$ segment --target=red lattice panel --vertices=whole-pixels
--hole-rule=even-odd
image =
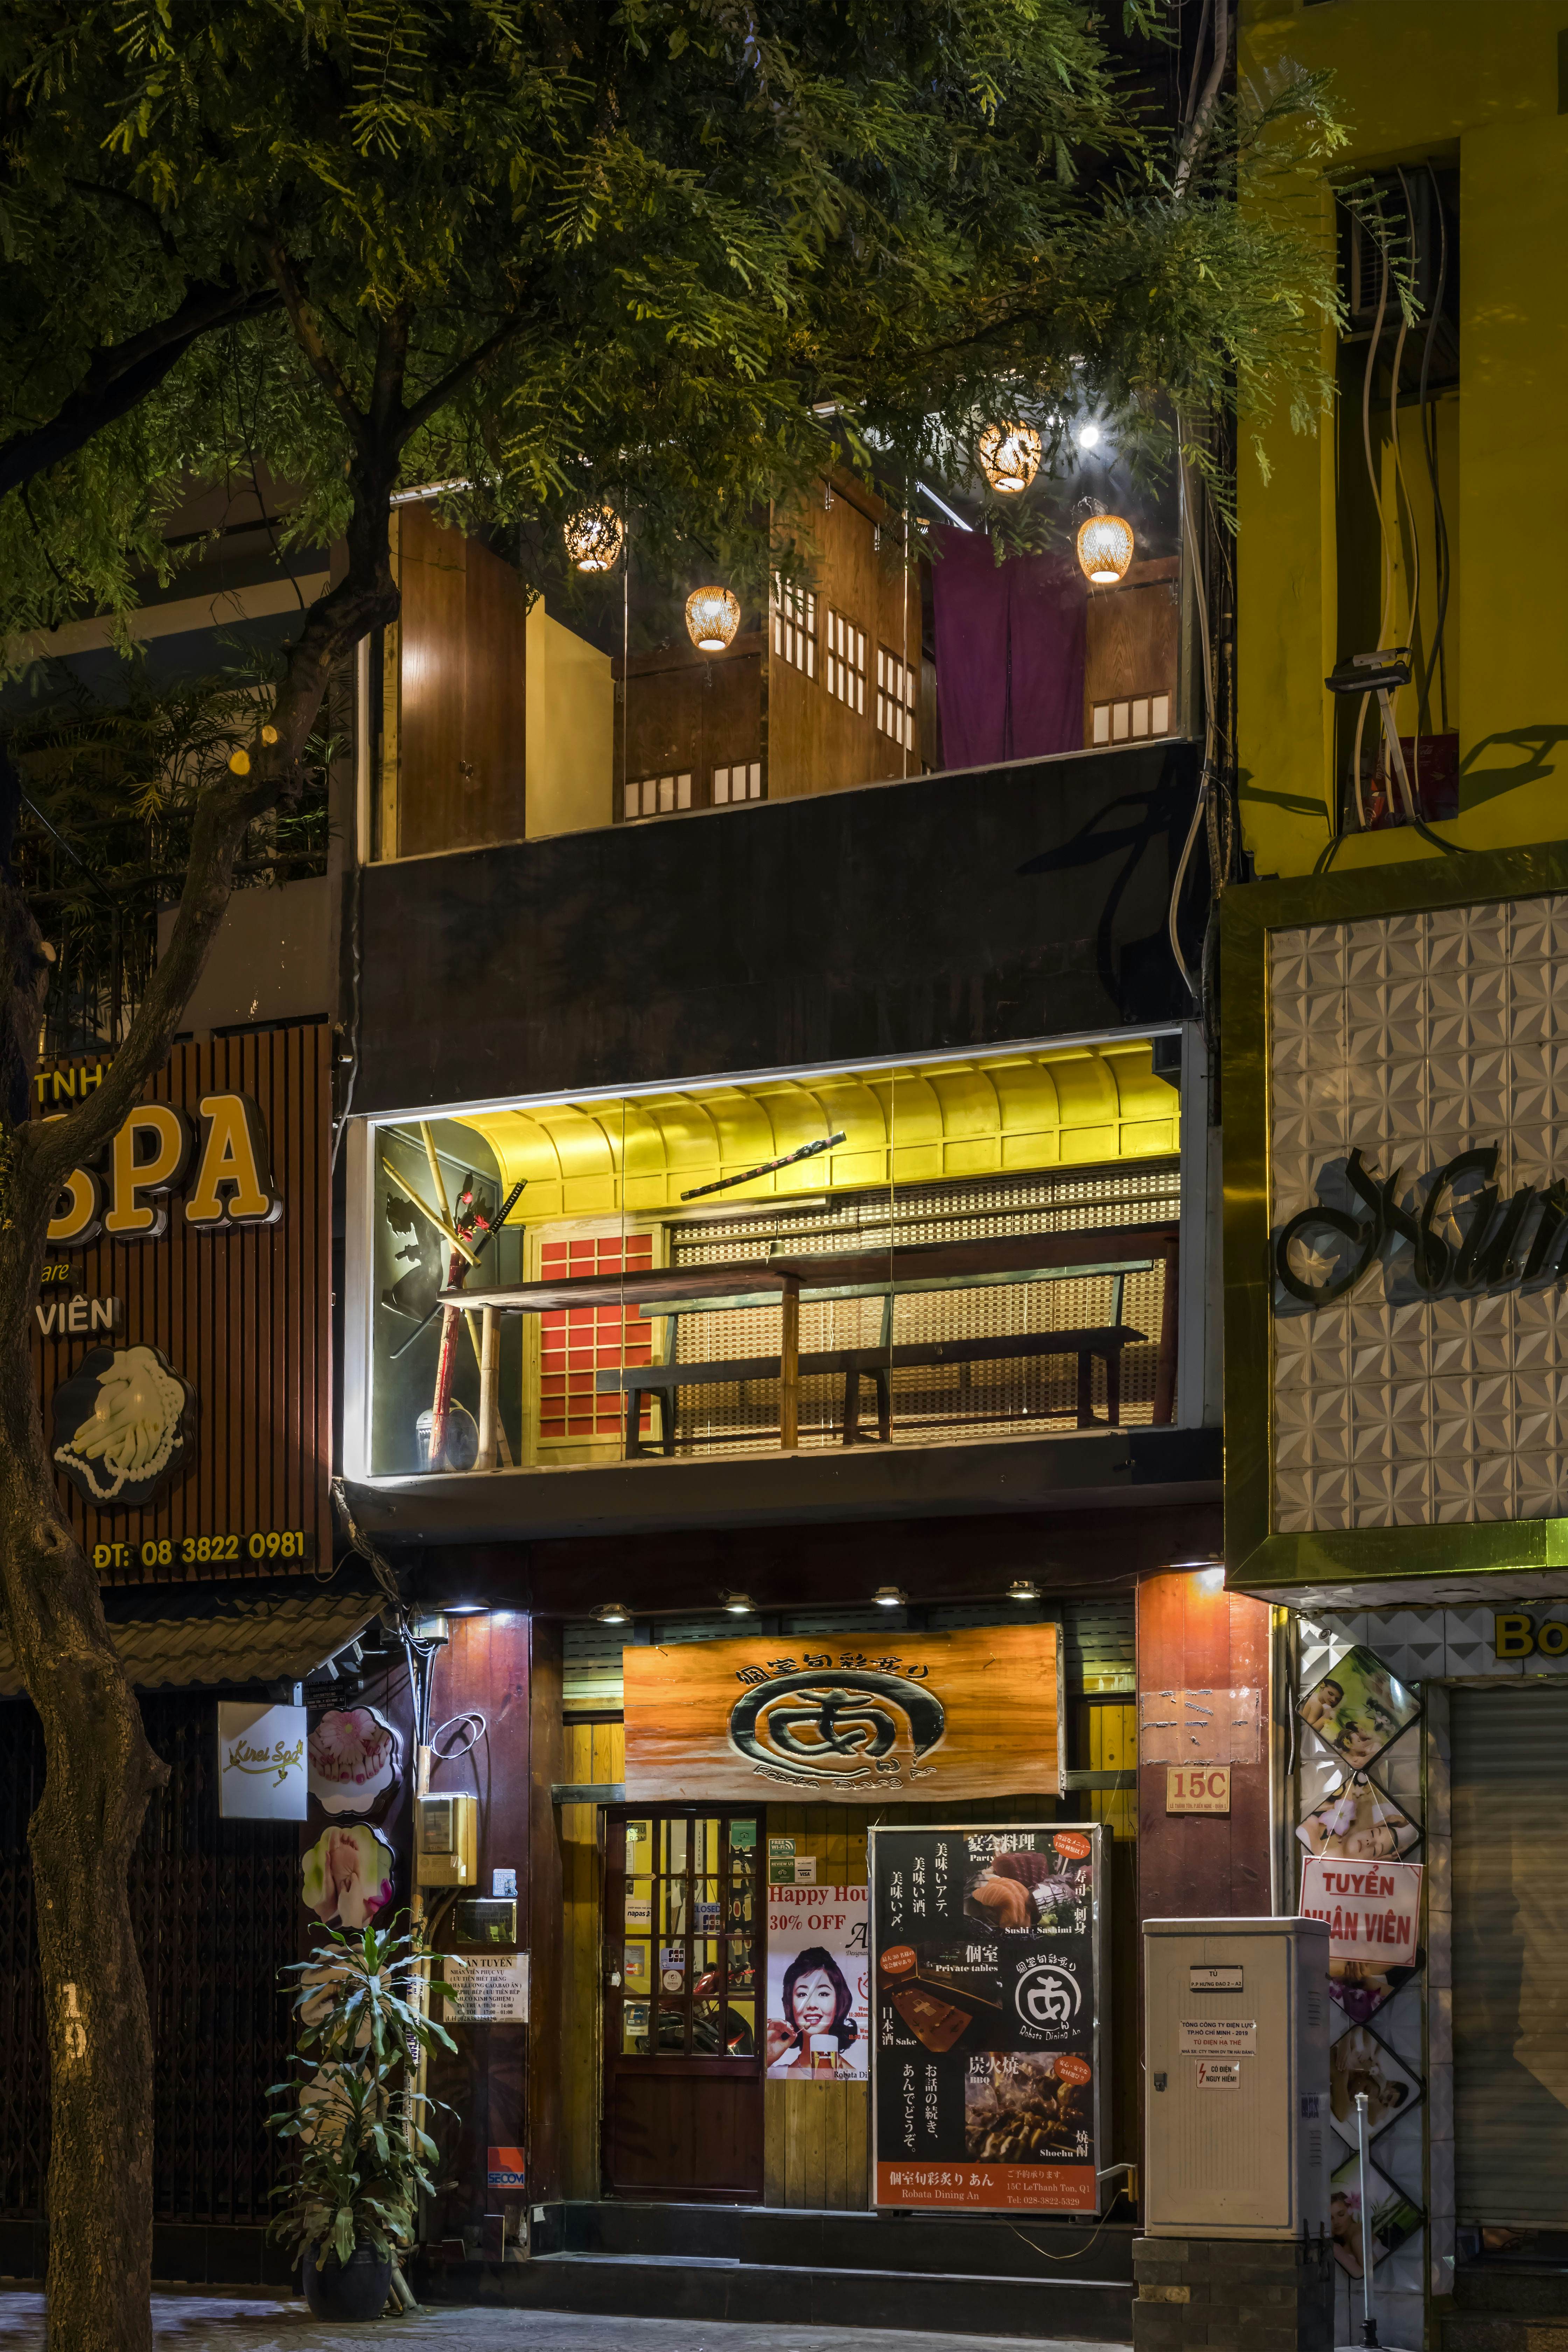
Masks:
[[[595,1393],[595,1376],[598,1370],[645,1365],[652,1361],[653,1326],[632,1305],[551,1310],[541,1316],[539,1436],[542,1443],[619,1437],[624,1426],[624,1399],[617,1392]],[[635,1234],[543,1243],[540,1254],[540,1278],[546,1281],[648,1270],[653,1265],[653,1235]],[[650,1434],[652,1406],[644,1402],[640,1432]]]

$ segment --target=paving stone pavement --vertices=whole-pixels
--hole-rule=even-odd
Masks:
[[[154,2339],[159,2352],[349,2352],[352,2347],[385,2344],[418,2352],[461,2345],[467,2352],[1003,2352],[1023,2340],[897,2331],[642,2319],[446,2306],[360,2326],[324,2326],[312,2319],[301,2299],[215,2294],[160,2294],[153,2297]],[[6,2352],[34,2352],[44,2345],[44,2306],[41,2294],[19,2291],[0,2293],[0,2346]],[[1052,2352],[1127,2352],[1127,2348],[1052,2339]]]

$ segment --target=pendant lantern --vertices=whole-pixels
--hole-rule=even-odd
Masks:
[[[621,520],[610,505],[584,509],[563,524],[563,536],[569,558],[578,570],[590,574],[610,571],[620,555],[625,535]]]
[[[1107,586],[1118,584],[1126,572],[1133,556],[1135,541],[1131,526],[1121,517],[1109,512],[1089,516],[1079,527],[1077,537],[1077,552],[1079,567],[1091,585]]]
[[[735,637],[742,614],[738,599],[728,588],[712,585],[698,589],[688,598],[685,609],[687,628],[696,648],[708,654],[725,651]]]
[[[1002,495],[1020,495],[1028,488],[1037,472],[1042,454],[1041,437],[1034,426],[1022,421],[990,425],[980,434],[977,455],[983,470],[993,489]]]

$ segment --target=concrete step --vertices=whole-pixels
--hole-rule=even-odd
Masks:
[[[1131,2288],[1126,2281],[884,2269],[762,2263],[713,2256],[584,2253],[567,2252],[506,2265],[467,2263],[417,2269],[412,2280],[420,2299],[616,2315],[841,2326],[1125,2345],[1131,2335]]]
[[[1099,2225],[1037,2215],[1013,2221],[994,2215],[797,2210],[756,2206],[606,2200],[574,2201],[549,2209],[545,2223],[536,2228],[535,2252],[711,2258],[771,2266],[1016,2277],[1051,2282],[1079,2277],[1131,2285],[1133,2223],[1116,2221]]]

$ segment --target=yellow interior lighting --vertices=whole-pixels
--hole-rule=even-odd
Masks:
[[[1173,1085],[1152,1074],[1151,1044],[1140,1042],[993,1055],[880,1072],[843,1072],[670,1089],[658,1094],[529,1105],[483,1111],[457,1122],[483,1137],[495,1154],[503,1188],[528,1180],[514,1222],[530,1225],[563,1217],[681,1212],[681,1194],[843,1130],[847,1140],[834,1149],[692,1205],[700,1209],[867,1188],[1157,1158],[1179,1149],[1178,1097]]]

